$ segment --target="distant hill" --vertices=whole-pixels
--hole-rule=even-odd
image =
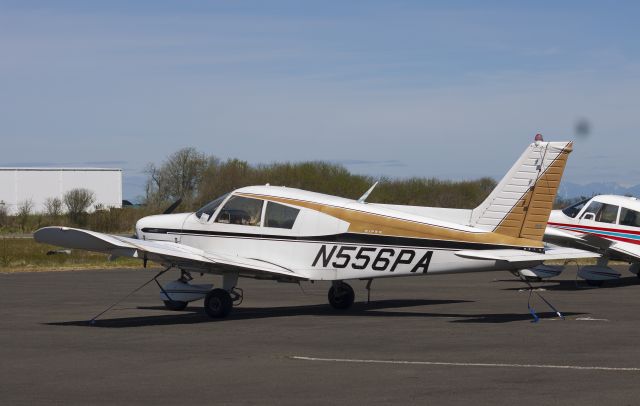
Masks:
[[[613,182],[595,182],[584,185],[582,185],[570,182],[562,182],[558,192],[558,197],[564,199],[569,199],[584,196],[589,197],[593,195],[605,194],[628,195],[640,197],[640,185],[625,187]]]

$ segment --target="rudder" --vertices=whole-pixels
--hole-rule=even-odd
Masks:
[[[541,241],[545,230],[567,161],[568,156],[572,150],[572,142],[538,142],[530,144],[519,159],[482,204],[472,211],[471,225],[501,234],[518,238],[524,238]]]

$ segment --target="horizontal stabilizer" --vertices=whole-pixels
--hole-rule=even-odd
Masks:
[[[601,255],[592,252],[570,248],[566,248],[554,246],[546,249],[544,253],[540,253],[514,249],[480,250],[457,251],[455,254],[460,257],[474,259],[481,259],[499,261],[504,261],[512,263],[523,262],[531,262],[551,260],[576,259],[583,258],[597,258]]]

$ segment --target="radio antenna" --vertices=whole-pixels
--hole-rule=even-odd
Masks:
[[[359,203],[365,203],[365,201],[369,196],[376,186],[377,186],[378,182],[376,182],[356,201]]]

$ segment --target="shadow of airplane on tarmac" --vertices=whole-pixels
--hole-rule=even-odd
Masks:
[[[453,323],[504,323],[531,320],[531,315],[527,313],[508,313],[486,314],[462,313],[444,313],[413,311],[391,311],[383,309],[393,309],[422,306],[464,303],[473,303],[473,301],[461,300],[381,300],[368,303],[356,303],[349,311],[339,312],[324,304],[313,305],[262,308],[242,307],[234,308],[233,314],[229,318],[223,319],[210,319],[201,307],[188,308],[184,311],[171,314],[104,319],[99,319],[93,324],[86,320],[44,323],[48,325],[114,328],[123,328],[168,325],[178,325],[204,323],[226,323],[244,320],[299,316],[346,317],[388,317],[392,318],[411,317],[434,318],[448,318]],[[167,312],[169,311],[160,305],[151,307],[139,307],[137,309]],[[554,312],[538,313],[540,319],[557,317]],[[564,313],[565,316],[579,315],[583,313]]]
[[[548,291],[574,291],[596,289],[612,289],[640,285],[640,279],[634,275],[629,277],[624,277],[614,280],[607,280],[600,286],[590,286],[585,281],[580,279],[570,280],[560,280],[556,281],[552,280],[547,280],[540,282],[531,282],[531,285],[535,288],[542,288]],[[507,280],[497,280],[496,282],[507,282],[519,283],[518,287],[503,288],[502,290],[512,291],[516,290],[528,289],[528,287],[521,279],[509,279]]]

